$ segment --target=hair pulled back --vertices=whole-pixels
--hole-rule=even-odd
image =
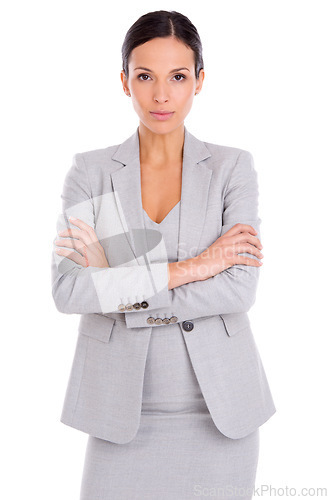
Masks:
[[[195,68],[195,73],[196,79],[198,79],[200,70],[204,68],[203,61],[201,40],[196,28],[187,17],[180,13],[175,11],[158,10],[143,15],[131,26],[127,32],[121,49],[122,57],[122,69],[124,70],[127,80],[129,75],[128,67],[129,57],[133,49],[140,45],[145,43],[154,38],[174,36],[175,37],[193,50],[194,54]]]

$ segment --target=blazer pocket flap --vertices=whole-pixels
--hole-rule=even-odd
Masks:
[[[250,321],[247,312],[242,312],[240,313],[232,313],[224,314],[220,315],[220,316],[224,323],[226,331],[229,336],[232,336],[245,329],[246,328],[250,327]]]
[[[80,321],[78,329],[79,333],[86,335],[100,341],[104,342],[108,342],[110,338],[115,320],[115,319],[100,314],[94,313],[82,315]]]

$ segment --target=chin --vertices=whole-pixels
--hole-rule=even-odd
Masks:
[[[169,119],[168,122],[158,122],[152,121],[152,123],[149,123],[151,122],[140,119],[144,126],[154,133],[161,134],[163,134],[168,133],[177,128],[178,124],[173,122],[169,123]]]

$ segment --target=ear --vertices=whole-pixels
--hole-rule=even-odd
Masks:
[[[199,77],[197,81],[197,85],[195,91],[195,92],[199,94],[202,88],[203,83],[205,75],[205,73],[203,69],[201,69],[199,73]]]
[[[125,94],[130,96],[130,92],[127,83],[128,85],[128,83],[124,70],[121,70],[120,75],[123,87]]]

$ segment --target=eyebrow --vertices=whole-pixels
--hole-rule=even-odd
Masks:
[[[185,67],[180,67],[182,68],[177,68],[170,71],[170,73],[179,72],[177,71],[185,70],[190,71],[189,69]],[[137,67],[133,69],[136,70],[144,70],[152,73],[152,70],[144,67]]]

